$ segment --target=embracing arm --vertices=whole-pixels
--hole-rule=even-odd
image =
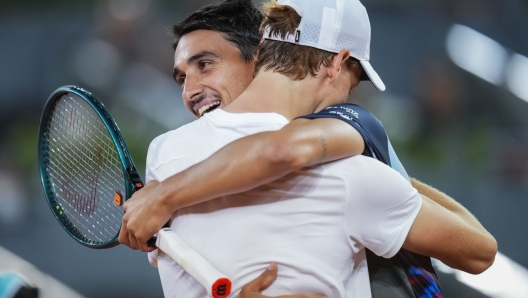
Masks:
[[[422,195],[422,206],[404,243],[403,247],[411,251],[436,258],[451,267],[474,274],[481,273],[491,266],[497,252],[497,242],[493,237],[466,208],[445,194],[433,188],[413,179],[412,184]]]
[[[468,225],[486,235],[490,237],[489,241],[494,238],[491,235],[469,211],[459,203],[449,196],[433,187],[426,184],[415,179],[416,178],[411,178],[411,182],[413,186],[419,193],[450,211],[457,215],[459,217],[463,219]]]
[[[164,190],[159,194],[165,198],[166,208],[173,211],[221,196],[242,192],[275,180],[295,170],[308,166],[322,163],[360,154],[364,151],[364,142],[362,136],[351,126],[345,122],[333,119],[296,119],[278,131],[260,133],[239,139],[227,145],[205,160],[163,181],[160,185]]]
[[[360,154],[364,151],[364,142],[362,136],[351,126],[345,122],[333,119],[296,119],[278,131],[265,132],[242,138],[231,143],[219,150],[207,159],[161,182],[151,181],[142,189],[135,193],[124,205],[125,214],[123,218],[119,241],[129,247],[143,251],[152,251],[154,248],[147,245],[147,241],[166,223],[177,210],[225,195],[242,192],[275,180],[297,169]]]

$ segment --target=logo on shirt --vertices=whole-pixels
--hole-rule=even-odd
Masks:
[[[332,111],[329,111],[329,113],[334,114],[336,114],[348,120],[352,120],[352,117],[350,116],[356,117],[354,118],[359,119],[359,113],[358,113],[352,109],[344,106],[332,106],[334,107],[329,107],[325,109],[332,109]],[[337,107],[338,108],[345,111],[336,111]]]
[[[350,108],[341,106],[340,108],[346,110],[346,112],[352,115],[356,118],[358,119],[359,118],[359,114],[357,112]]]
[[[336,114],[340,116],[345,119],[350,120],[352,120],[352,116],[351,118],[350,116],[343,113],[339,111],[331,111],[328,113],[332,114]]]

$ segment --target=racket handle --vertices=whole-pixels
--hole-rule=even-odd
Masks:
[[[203,286],[211,297],[218,298],[225,298],[231,293],[231,281],[200,255],[191,247],[180,238],[169,228],[164,228],[159,231],[156,241],[156,246],[169,256],[181,267],[199,283]]]
[[[147,243],[149,247],[155,247],[156,245],[157,240],[157,236],[154,236],[148,240]]]

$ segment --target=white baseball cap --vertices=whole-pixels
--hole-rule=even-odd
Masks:
[[[291,6],[302,17],[299,25],[294,35],[288,34],[283,38],[278,34],[271,35],[269,27],[265,28],[263,38],[273,40],[289,42],[299,45],[308,46],[327,51],[337,53],[344,49],[348,49],[351,56],[359,60],[368,78],[363,76],[365,80],[370,80],[377,89],[381,91],[385,91],[385,85],[379,76],[369,62],[370,54],[371,29],[369,19],[365,7],[357,0],[277,0],[278,4]]]

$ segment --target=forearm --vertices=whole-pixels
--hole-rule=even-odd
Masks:
[[[349,125],[341,121],[333,119],[319,119],[313,120],[299,119],[293,121],[282,129],[278,131],[264,132],[242,138],[227,145],[205,160],[176,175],[169,178],[161,183],[159,191],[164,207],[172,211],[222,196],[242,192],[275,180],[295,170],[305,167],[359,154],[364,150],[364,142],[360,134]]]
[[[489,234],[473,214],[466,209],[466,208],[449,196],[433,187],[426,184],[415,179],[416,178],[411,178],[411,182],[414,188],[416,188],[419,193],[427,197],[438,204],[452,212],[463,219],[466,223],[479,230],[487,234]]]
[[[282,142],[276,132],[264,132],[237,140],[221,149],[205,160],[167,179],[160,184],[162,197],[166,208],[172,211],[222,196],[242,192],[256,187],[279,178],[294,170],[303,167],[308,161],[301,156],[309,157],[314,153],[306,152],[298,152],[297,158],[289,157],[287,153],[281,153],[281,148],[276,145]],[[293,146],[294,140],[287,140]]]
[[[419,193],[426,197],[424,200],[430,200],[449,211],[444,219],[436,221],[442,226],[453,224],[453,230],[439,237],[446,241],[453,243],[451,247],[452,251],[447,251],[436,256],[434,256],[451,266],[472,273],[480,273],[492,264],[497,251],[497,243],[494,238],[466,208],[444,193],[415,179],[411,179],[413,186],[417,189]],[[433,216],[440,216],[439,212],[436,212],[424,220],[431,221]],[[443,228],[439,227],[434,229],[437,233]]]

